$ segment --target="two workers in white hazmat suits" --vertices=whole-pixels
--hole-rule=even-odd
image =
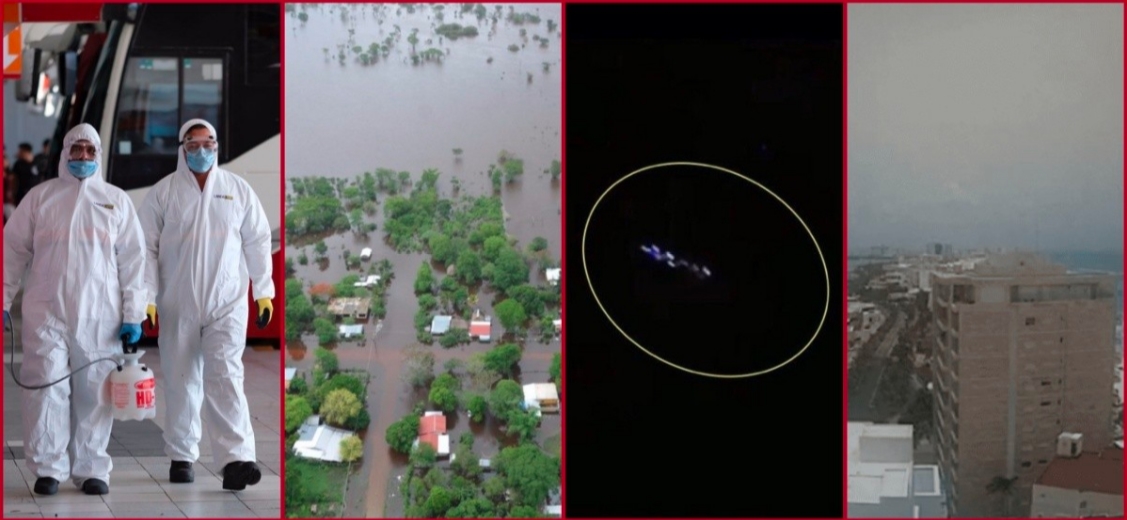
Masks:
[[[130,198],[124,191],[105,182],[101,173],[102,150],[100,140],[93,126],[82,124],[69,131],[64,138],[58,177],[34,187],[13,213],[4,230],[4,325],[11,327],[10,307],[23,282],[22,319],[23,359],[18,382],[27,386],[44,385],[65,377],[72,369],[122,352],[121,340],[134,344],[140,339],[146,299],[143,281],[145,256],[142,229]],[[69,478],[87,494],[107,494],[112,463],[107,451],[113,419],[107,378],[116,365],[102,361],[74,374],[69,380],[41,389],[23,389],[22,402],[23,430],[27,467],[37,478],[33,491],[47,496],[57,493],[59,483]]]
[[[214,127],[201,120],[192,120],[181,129],[177,171],[157,182],[137,212],[125,192],[104,182],[101,171],[101,145],[95,129],[85,124],[72,129],[65,138],[59,178],[35,188],[5,227],[5,325],[10,324],[10,306],[27,271],[23,303],[24,360],[20,379],[29,386],[54,381],[91,360],[120,353],[119,337],[132,344],[141,338],[140,322],[147,316],[157,326],[157,307],[161,311],[159,343],[165,411],[164,439],[171,462],[171,482],[194,482],[193,463],[198,460],[202,411],[207,414],[215,461],[223,465],[223,489],[241,490],[260,481],[250,416],[243,388],[242,352],[245,348],[248,282],[252,282],[261,328],[272,319],[273,284],[271,278],[270,231],[261,203],[245,181],[215,166],[218,148]],[[95,364],[74,374],[69,383],[25,391],[22,403],[28,468],[37,476],[36,493],[56,494],[59,482],[69,477],[88,494],[107,494],[112,461],[106,452],[112,425],[112,413],[106,381],[113,364]]]
[[[223,469],[223,489],[241,490],[260,481],[261,473],[256,463],[254,431],[244,390],[243,352],[245,348],[248,314],[247,292],[252,288],[260,327],[265,327],[272,317],[274,292],[271,257],[271,231],[260,201],[246,180],[217,167],[218,137],[213,125],[195,118],[181,127],[177,170],[154,185],[138,211],[147,250],[144,279],[147,294],[155,297],[146,310],[150,320],[161,329],[158,340],[163,380],[165,411],[164,437],[167,455],[171,458],[170,480],[175,483],[194,482],[193,463],[198,460],[201,435],[201,411],[207,415],[213,458]]]

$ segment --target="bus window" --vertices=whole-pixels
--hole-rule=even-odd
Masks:
[[[177,147],[177,135],[179,123],[179,72],[176,58],[137,57],[128,59],[121,88],[115,133],[116,140],[113,151],[117,156],[174,154]]]
[[[175,170],[177,162],[176,152],[179,144],[178,133],[183,122],[193,118],[201,118],[210,122],[220,130],[220,161],[225,160],[222,110],[224,94],[225,59],[214,57],[145,56],[128,57],[123,76],[114,131],[110,182],[123,189],[128,190],[150,186]]]
[[[223,61],[219,59],[207,58],[184,58],[183,63],[184,92],[181,122],[196,118],[207,120],[220,129],[220,112],[222,97],[223,73]]]

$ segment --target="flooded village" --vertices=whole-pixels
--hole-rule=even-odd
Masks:
[[[558,514],[560,502],[560,370],[561,140],[560,9],[559,5],[407,4],[290,4],[286,19],[287,78],[286,153],[287,515],[313,517],[521,517]]]

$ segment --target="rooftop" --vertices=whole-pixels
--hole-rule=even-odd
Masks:
[[[341,325],[338,327],[338,331],[341,336],[346,337],[357,336],[363,334],[363,325],[356,324],[354,325]]]
[[[330,313],[340,316],[348,316],[356,314],[367,314],[369,309],[370,303],[368,298],[352,297],[348,298],[334,298],[329,303],[328,309]]]
[[[453,318],[452,316],[437,315],[433,318],[430,330],[431,334],[444,334],[450,329]]]
[[[446,417],[442,412],[436,411],[427,411],[420,420],[419,431],[419,436],[417,442],[427,444],[433,447],[438,455],[448,455],[450,451],[449,446],[449,437],[446,433],[447,429]]]
[[[879,504],[884,497],[909,497],[912,464],[912,452],[913,442],[911,425],[891,425],[856,422],[848,422],[848,501],[852,503]]]
[[[316,427],[311,439],[306,439],[303,431],[303,438],[294,443],[294,452],[299,456],[333,462],[341,462],[340,448],[341,442],[346,438],[354,435],[353,432],[324,425]]]
[[[1043,486],[1115,495],[1123,495],[1123,451],[1119,448],[1108,448],[1101,452],[1086,451],[1076,458],[1057,457],[1052,460],[1036,483]]]
[[[471,336],[489,337],[491,333],[491,322],[487,320],[483,321],[476,320],[471,322],[469,331]]]
[[[440,412],[428,412],[420,419],[419,432],[420,436],[428,434],[437,433],[441,434],[446,432],[447,425],[445,415]]]

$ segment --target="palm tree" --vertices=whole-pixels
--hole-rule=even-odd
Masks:
[[[1016,488],[1016,484],[1018,477],[1011,477],[995,476],[986,487],[988,494],[1000,494],[1004,496],[1006,513],[1007,516],[1012,516],[1012,506],[1013,492]]]

